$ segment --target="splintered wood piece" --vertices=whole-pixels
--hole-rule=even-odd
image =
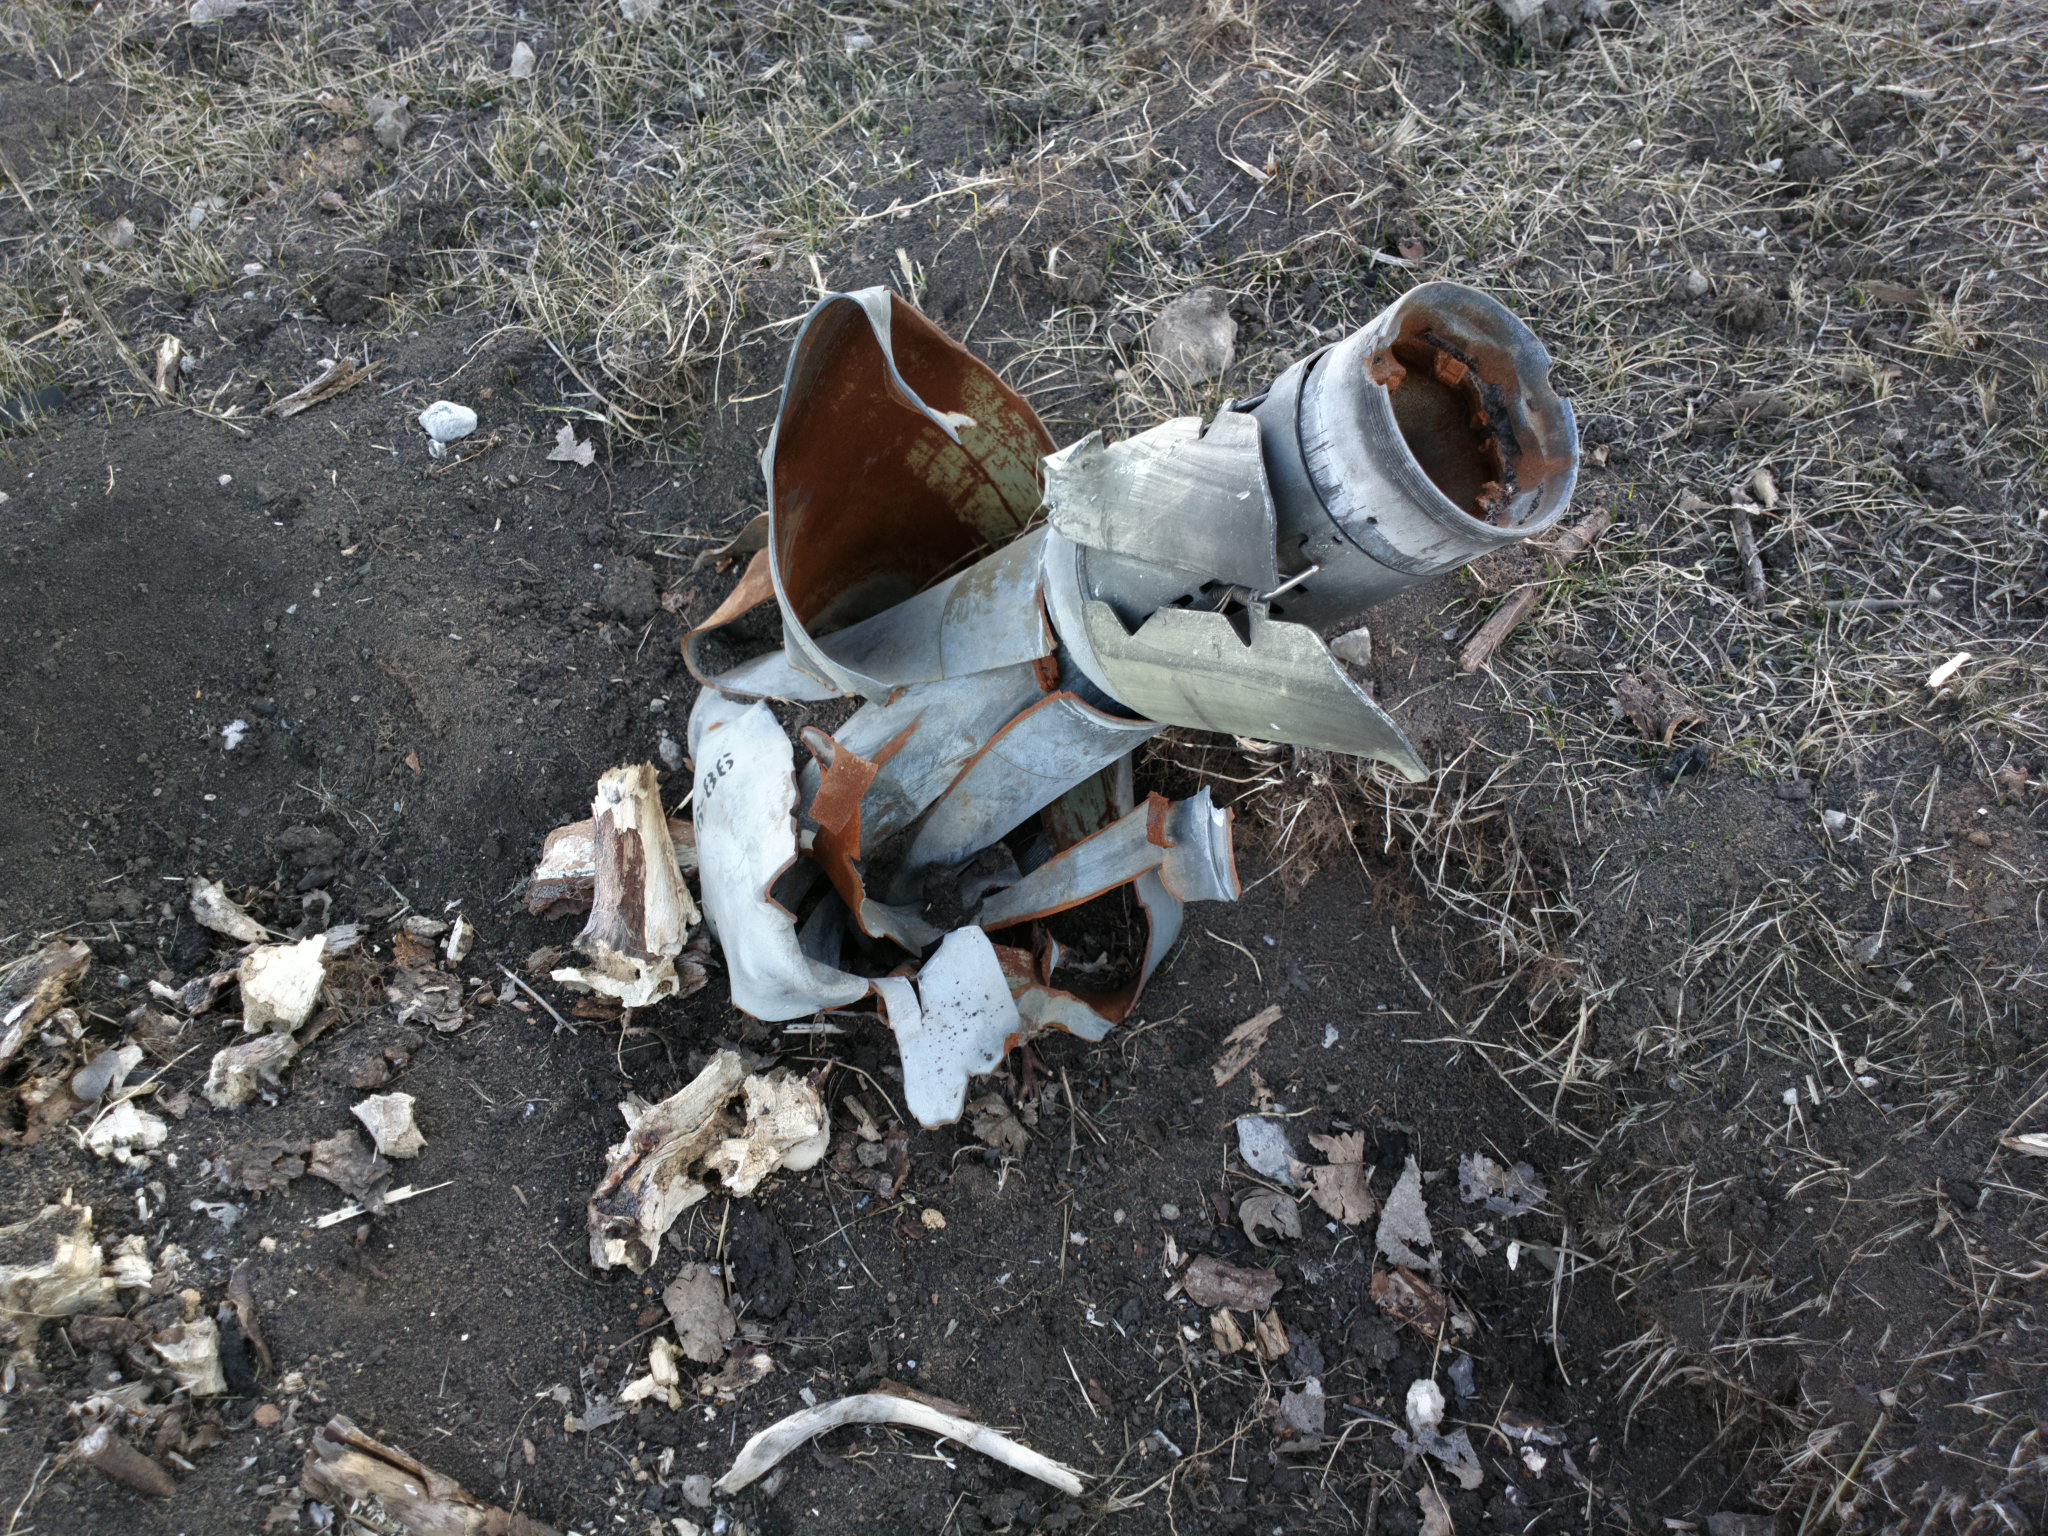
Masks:
[[[591,914],[575,945],[590,964],[554,973],[557,980],[577,981],[632,1008],[645,1007],[680,991],[675,961],[700,915],[682,880],[660,798],[656,771],[651,763],[609,769],[599,781],[592,817],[595,873]]]
[[[336,396],[373,376],[380,364],[373,362],[365,366],[356,364],[352,359],[342,359],[332,363],[317,377],[299,389],[272,402],[263,411],[281,418],[288,418]]]
[[[596,876],[595,827],[590,819],[555,827],[545,838],[540,859],[529,879],[526,900],[529,913],[552,921],[591,909]],[[679,871],[692,872],[697,866],[694,824],[685,818],[669,817],[667,824]]]
[[[558,1536],[554,1529],[515,1512],[509,1512],[475,1498],[462,1485],[395,1448],[378,1442],[339,1414],[315,1433],[302,1470],[300,1489],[307,1496],[344,1509],[356,1501],[372,1501],[418,1536]]]

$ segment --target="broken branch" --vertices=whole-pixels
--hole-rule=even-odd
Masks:
[[[900,1424],[918,1428],[956,1442],[1076,1497],[1083,1491],[1079,1472],[976,1422],[941,1411],[926,1404],[881,1393],[867,1393],[846,1397],[792,1414],[751,1437],[742,1448],[728,1473],[714,1486],[718,1492],[732,1495],[764,1475],[795,1449],[819,1435],[847,1424]]]
[[[1751,606],[1761,606],[1766,600],[1765,577],[1749,506],[1742,503],[1733,503],[1728,509],[1739,558],[1743,568],[1745,598]]]
[[[1509,595],[1471,638],[1460,655],[1460,669],[1468,674],[1481,669],[1536,605],[1543,591],[1539,583],[1526,583]],[[1612,521],[1608,509],[1603,505],[1558,536],[1553,551],[1558,569],[1562,570],[1588,549]]]
[[[553,1529],[516,1512],[509,1512],[475,1498],[457,1481],[433,1470],[399,1450],[376,1441],[339,1414],[315,1433],[302,1472],[300,1488],[306,1495],[343,1508],[356,1500],[375,1500],[387,1514],[421,1536],[557,1536]]]

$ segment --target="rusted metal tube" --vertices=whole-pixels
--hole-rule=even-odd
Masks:
[[[1314,627],[1357,623],[1368,608],[1415,584],[1553,526],[1569,503],[1580,457],[1572,409],[1549,386],[1550,357],[1533,333],[1498,301],[1460,283],[1429,283],[1412,290],[1356,333],[1291,367],[1262,396],[1238,405],[1256,418],[1277,512],[1279,567],[1292,585],[1272,597],[1272,614]]]

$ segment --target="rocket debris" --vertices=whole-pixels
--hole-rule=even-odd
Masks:
[[[1579,461],[1572,411],[1549,387],[1549,359],[1534,335],[1491,297],[1453,283],[1418,286],[1349,338],[1294,364],[1260,396],[1108,443],[1097,433],[1057,451],[1036,416],[992,371],[886,288],[826,296],[802,322],[763,463],[769,489],[765,536],[731,595],[683,644],[702,689],[688,727],[704,921],[723,949],[735,1005],[770,1022],[872,1005],[898,1036],[908,1109],[927,1126],[958,1118],[970,1076],[1048,1027],[1098,1040],[1128,1013],[1178,935],[1186,902],[1237,898],[1230,818],[1204,791],[1178,803],[1132,790],[1132,752],[1168,725],[1371,757],[1416,782],[1428,769],[1400,728],[1322,638],[1356,630],[1373,604],[1556,524],[1568,505]],[[802,730],[803,763],[766,701],[842,700],[858,705],[839,726]],[[733,623],[772,602],[782,622],[782,648],[748,656]],[[1120,955],[1101,936],[1127,925],[1127,909],[1141,930]],[[608,897],[601,856],[586,950]],[[637,820],[659,842],[659,806]],[[1072,910],[1125,891],[1090,918]],[[564,895],[564,867],[542,895]]]

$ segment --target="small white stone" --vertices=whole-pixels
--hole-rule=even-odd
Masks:
[[[444,444],[465,438],[477,430],[478,418],[474,410],[451,401],[441,400],[430,405],[421,412],[418,418],[420,426],[433,441]]]

